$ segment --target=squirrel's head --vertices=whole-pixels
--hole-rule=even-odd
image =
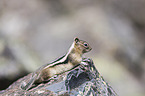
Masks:
[[[76,37],[75,39],[74,37],[74,46],[76,49],[77,50],[80,52],[84,53],[88,52],[92,49],[88,43],[86,41],[80,40]]]

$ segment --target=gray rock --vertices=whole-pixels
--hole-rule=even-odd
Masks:
[[[78,66],[71,70],[62,74],[58,75],[52,79],[48,82],[37,85],[35,85],[30,89],[28,91],[24,90],[21,89],[21,84],[24,83],[28,82],[31,78],[30,78],[32,74],[28,74],[28,75],[22,78],[15,82],[11,85],[6,90],[0,91],[0,95],[3,96],[7,95],[8,96],[19,96],[23,95],[28,96],[43,96],[47,95],[52,96],[89,96],[117,96],[117,95],[113,89],[103,78],[97,70],[94,65],[92,60],[88,58],[86,59],[84,59],[82,63]]]

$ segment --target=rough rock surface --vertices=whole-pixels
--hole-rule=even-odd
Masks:
[[[31,77],[32,73],[18,80],[11,85],[7,89],[0,92],[0,95],[3,96],[7,95],[8,96],[46,96],[84,96],[117,96],[117,95],[110,85],[107,83],[99,73],[95,67],[92,60],[88,58],[87,58],[78,66],[71,70],[62,74],[56,76],[48,82],[37,85],[38,86],[34,85],[31,89],[27,90],[29,91],[23,90],[21,88],[22,83],[27,82],[31,79]]]

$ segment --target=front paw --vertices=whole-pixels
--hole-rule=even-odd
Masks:
[[[87,64],[92,65],[93,64],[93,60],[90,58],[83,58],[82,62],[87,63]],[[86,64],[85,63],[85,65],[86,65]]]

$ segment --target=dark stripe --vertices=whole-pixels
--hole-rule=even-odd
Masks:
[[[54,61],[48,64],[52,64],[60,60],[66,56],[64,55],[60,57]]]
[[[57,65],[66,64],[68,63],[69,58],[67,57],[65,61],[55,64],[49,67],[53,67]],[[55,62],[61,60],[64,56],[65,58],[65,55],[61,57],[55,61],[54,60],[54,64]],[[52,62],[51,64],[53,64]]]

